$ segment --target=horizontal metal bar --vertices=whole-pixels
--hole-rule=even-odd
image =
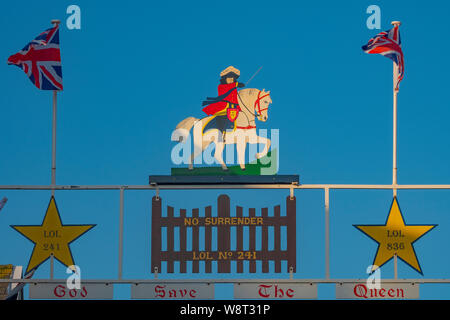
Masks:
[[[81,282],[86,284],[93,283],[123,284],[148,283],[227,283],[231,284],[236,283],[312,283],[328,283],[332,284],[345,283],[366,282],[368,279],[288,279],[285,278],[281,279],[204,279],[167,279],[159,278],[157,279],[82,279]],[[399,283],[438,284],[450,284],[450,279],[380,279],[381,283],[390,283],[395,284]],[[0,279],[0,283],[65,283],[68,279]]]
[[[303,184],[295,188],[304,189],[327,189],[325,188],[332,189],[385,189],[389,190],[396,189],[450,189],[450,184],[440,185],[382,185],[358,184]]]
[[[125,190],[170,190],[201,189],[289,189],[293,187],[292,185],[272,184],[237,185],[235,184],[208,184],[202,185],[196,184],[194,185],[58,185],[54,186],[46,185],[30,185],[26,186],[22,185],[0,185],[0,190],[53,190],[51,189],[58,190],[119,190],[123,188]]]
[[[424,189],[422,190],[450,189],[450,184],[440,185],[379,185],[357,184],[306,184],[302,185],[270,184],[252,184],[244,185],[222,184],[209,184],[207,185],[58,185],[54,186],[48,185],[0,185],[0,190],[118,190],[122,189],[129,190],[160,190],[213,189],[298,189],[376,189],[383,190],[401,189],[405,190]]]

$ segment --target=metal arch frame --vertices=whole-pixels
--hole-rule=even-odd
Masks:
[[[172,283],[271,283],[275,282],[284,283],[326,283],[333,284],[366,281],[366,279],[330,279],[330,239],[329,235],[330,229],[330,189],[353,190],[359,189],[372,190],[450,190],[450,184],[432,185],[422,185],[418,184],[410,185],[386,184],[305,184],[301,185],[295,184],[247,184],[239,185],[233,184],[181,185],[67,185],[0,185],[0,190],[95,190],[119,190],[119,236],[118,275],[117,279],[83,279],[84,283],[130,284],[163,282]],[[154,279],[123,279],[123,233],[124,211],[124,190],[155,190],[158,196],[160,190],[195,190],[198,189],[289,189],[292,197],[295,189],[324,189],[325,225],[325,278],[317,279],[294,279],[291,274],[290,278],[274,279],[235,279],[231,278],[227,279],[165,279],[157,278],[157,272]],[[381,279],[381,283],[439,283],[443,284],[450,283],[450,279],[446,278],[440,279],[397,279],[397,270],[394,270],[395,275],[394,279]],[[66,279],[0,279],[0,283],[59,283]]]

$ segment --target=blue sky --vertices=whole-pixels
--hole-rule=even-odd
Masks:
[[[280,174],[299,174],[301,183],[390,184],[392,177],[392,62],[384,57],[365,54],[360,47],[380,30],[368,30],[366,8],[373,3],[381,7],[381,30],[389,29],[391,20],[402,20],[401,32],[406,71],[400,90],[398,106],[398,184],[450,184],[449,149],[448,58],[449,44],[444,40],[449,31],[447,17],[450,5],[443,1],[412,2],[408,1],[276,1],[248,1],[232,4],[215,1],[134,2],[78,1],[42,1],[26,4],[7,2],[1,4],[0,28],[5,31],[0,51],[4,63],[0,64],[0,107],[2,112],[0,130],[0,185],[50,185],[51,145],[51,92],[37,90],[20,69],[6,64],[6,59],[50,25],[50,19],[62,20],[60,35],[65,90],[58,95],[57,185],[146,185],[149,174],[170,174],[172,142],[169,137],[177,123],[188,116],[202,117],[201,102],[206,96],[215,95],[220,71],[229,65],[239,68],[244,82],[262,65],[262,70],[252,81],[250,87],[271,90],[272,104],[267,123],[258,123],[259,128],[280,129]],[[98,225],[71,245],[73,255],[85,278],[117,278],[119,191],[58,191],[55,198],[64,224],[89,223]],[[331,278],[366,278],[365,270],[374,258],[377,244],[354,228],[352,224],[381,224],[385,222],[392,199],[392,191],[331,191]],[[440,224],[414,245],[425,278],[447,278],[450,272],[447,252],[450,230],[450,191],[398,191],[399,202],[407,224]],[[27,265],[33,245],[8,225],[41,224],[50,196],[50,191],[17,191],[1,190],[0,195],[10,199],[0,214],[1,264]],[[324,225],[323,190],[298,190],[297,195],[298,267],[297,278],[324,278]],[[150,205],[153,191],[126,191],[125,196],[124,278],[150,278]],[[232,204],[250,207],[270,207],[285,201],[286,191],[242,191],[221,191],[231,196]],[[215,203],[219,191],[164,191],[161,195],[165,204],[187,208],[202,207]],[[68,30],[65,25],[67,7],[72,4],[81,7],[81,30]],[[423,285],[420,298],[450,298],[450,286]],[[420,274],[399,261],[399,278],[421,278]],[[319,298],[334,298],[333,286],[320,286]],[[382,277],[393,277],[393,261],[382,267]],[[220,286],[217,297],[230,297],[230,286]],[[64,266],[55,264],[55,277],[66,277]],[[48,277],[47,262],[36,272],[36,277]],[[117,298],[129,298],[128,288],[118,287]],[[267,277],[258,273],[247,277]],[[228,276],[212,274],[211,278]]]

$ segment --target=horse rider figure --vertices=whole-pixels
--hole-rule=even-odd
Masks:
[[[213,98],[208,96],[205,101],[203,101],[202,106],[206,106],[202,110],[208,115],[214,116],[202,132],[205,132],[206,127],[216,127],[222,134],[222,139],[225,139],[225,133],[227,129],[234,129],[234,123],[240,111],[237,88],[243,88],[245,85],[236,81],[240,75],[240,71],[232,66],[229,66],[220,73],[220,83],[218,86],[218,96]]]

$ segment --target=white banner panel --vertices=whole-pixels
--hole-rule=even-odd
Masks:
[[[291,284],[287,283],[234,283],[234,298],[239,299],[310,299],[317,299],[317,284],[301,284],[295,283]]]
[[[203,299],[214,299],[214,284],[202,283],[195,284],[185,283],[143,283],[139,284],[131,284],[131,299],[180,299],[184,300]]]
[[[29,286],[29,299],[65,299],[63,300],[71,299],[75,300],[82,299],[113,299],[113,284],[91,284],[93,283],[85,284],[80,284],[80,289],[68,289],[65,283],[31,283]]]
[[[364,282],[359,282],[355,283],[348,283],[336,284],[336,298],[339,299],[419,299],[419,284],[409,283],[380,283],[379,288],[371,288]]]

